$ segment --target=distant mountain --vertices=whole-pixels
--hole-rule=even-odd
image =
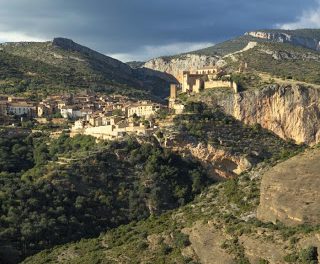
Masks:
[[[265,43],[258,43],[252,48],[225,58],[224,59],[231,68],[236,69],[238,68],[241,61],[245,61],[248,65],[248,70],[262,72],[270,74],[271,76],[281,78],[282,80],[291,79],[312,84],[320,84],[320,76],[319,72],[320,66],[320,52],[285,43],[263,42]]]
[[[215,45],[207,48],[173,56],[167,56],[151,59],[141,66],[154,70],[161,71],[174,75],[176,78],[180,78],[181,72],[187,70],[192,70],[216,64],[225,66],[228,65],[234,66],[239,65],[239,60],[248,60],[251,69],[264,70],[271,73],[281,73],[281,75],[298,75],[301,80],[307,79],[318,80],[317,74],[317,70],[320,65],[319,57],[320,45],[320,29],[303,29],[299,30],[263,30],[248,32],[241,36]],[[266,52],[256,54],[259,49],[264,50],[269,52],[271,56],[267,56]],[[237,53],[237,56],[233,56],[233,60],[225,59],[232,54]],[[303,74],[312,78],[303,78]],[[281,68],[278,67],[281,60]],[[244,57],[240,56],[244,53]],[[271,65],[275,66],[273,69]]]
[[[142,66],[143,66],[144,62],[140,61],[132,61],[125,63],[130,66],[132,68],[138,68]]]
[[[209,56],[218,55],[223,56],[240,50],[244,48],[248,43],[252,41],[259,42],[264,42],[287,43],[296,46],[300,46],[306,48],[318,51],[320,50],[320,29],[310,29],[288,30],[281,30],[275,29],[273,30],[263,30],[247,32],[244,35],[231,40],[226,41],[207,48],[191,52],[190,53],[205,55]]]
[[[169,83],[173,81],[171,76],[141,69],[137,70],[133,69],[126,64],[76,43],[71,40],[63,38],[56,38],[52,41],[46,42],[31,42],[5,43],[0,45],[0,91],[6,93],[16,93],[27,92],[50,93],[58,91],[75,91],[81,89],[91,89],[96,91],[113,92],[131,95],[141,97],[149,97],[154,96],[163,97],[168,94]]]

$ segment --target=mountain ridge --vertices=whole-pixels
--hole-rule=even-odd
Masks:
[[[268,50],[268,52],[275,53],[275,57],[271,57],[265,61],[261,61],[260,64],[264,64],[265,69],[269,62],[274,59],[282,61],[294,58],[290,53],[301,53],[301,59],[303,54],[308,54],[312,53],[319,54],[320,44],[320,29],[311,29],[309,30],[283,31],[284,30],[265,30],[248,32],[239,37],[219,43],[211,47],[172,56],[164,56],[152,59],[139,66],[142,68],[144,67],[165,72],[173,75],[179,79],[182,72],[190,70],[196,70],[203,67],[217,65],[223,67],[238,64],[240,60],[244,60],[241,54],[245,54],[251,61],[255,59],[255,54],[258,48]],[[248,51],[246,48],[251,43],[257,43],[257,45],[252,45]],[[307,62],[304,69],[313,68]],[[295,65],[288,65],[286,71],[290,73],[290,67]],[[227,61],[225,57],[230,56],[231,60]],[[289,36],[287,32],[295,32]],[[302,59],[301,63],[309,59]],[[249,68],[254,69],[249,63]],[[237,54],[237,56],[232,55]],[[313,79],[318,79],[314,77]]]
[[[80,87],[108,92],[129,93],[139,93],[144,97],[153,97],[151,96],[163,97],[167,96],[169,84],[174,80],[172,77],[163,73],[158,73],[151,70],[138,69],[138,70],[133,69],[126,64],[65,38],[55,38],[51,41],[41,42],[13,42],[0,44],[2,60],[6,65],[6,68],[12,67],[14,70],[10,72],[3,72],[2,79],[11,79],[13,82],[18,83],[23,80],[27,82],[32,83],[32,87],[28,86],[25,90],[37,90],[40,92],[50,86],[58,86],[63,90],[77,89]],[[2,84],[3,92],[7,92],[9,85]],[[16,76],[13,71],[21,71],[22,75]],[[55,90],[51,87],[47,90]],[[60,76],[61,80],[56,77]],[[44,70],[47,68],[51,70]]]

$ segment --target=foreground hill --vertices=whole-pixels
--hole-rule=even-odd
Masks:
[[[190,202],[204,187],[212,182],[208,177],[198,162],[188,161],[180,156],[160,147],[156,144],[140,144],[136,141],[131,139],[121,142],[101,142],[97,144],[92,136],[78,136],[71,138],[65,135],[53,140],[39,134],[16,134],[11,130],[7,132],[1,131],[0,150],[0,216],[0,263],[17,263],[27,256],[34,254],[44,249],[84,238],[97,236],[103,231],[134,221],[144,219],[152,215],[156,215]]]
[[[21,93],[25,92],[32,93],[51,93],[59,91],[75,91],[81,89],[91,89],[96,91],[126,93],[141,96],[157,96],[161,97],[166,96],[168,89],[168,83],[172,81],[172,77],[165,74],[150,70],[138,69],[134,70],[124,63],[80,45],[68,39],[60,38],[56,38],[52,41],[39,43],[35,42],[5,43],[0,45],[0,91],[4,93]]]
[[[37,133],[29,135],[13,136],[12,130],[4,130],[1,135],[0,150],[4,154],[0,156],[0,206],[0,239],[3,245],[0,249],[0,258],[1,262],[16,263],[20,259],[60,244],[96,236],[101,232],[151,216],[155,216],[183,205],[193,200],[195,196],[216,181],[217,176],[232,178],[253,168],[262,162],[271,163],[300,151],[303,147],[285,141],[258,126],[247,126],[215,109],[210,109],[201,104],[192,103],[187,108],[187,113],[175,118],[170,136],[175,135],[170,145],[161,147],[156,138],[137,138],[142,144],[132,139],[122,142],[96,142],[93,137],[79,135],[73,138],[63,135],[57,139],[52,139],[42,134]],[[167,136],[167,132],[157,133],[161,139]],[[25,162],[19,162],[22,157]]]
[[[284,177],[278,169],[289,171],[300,156],[297,156],[271,169],[270,165],[262,164],[250,172],[242,174],[239,178],[218,184],[210,187],[199,196],[190,204],[160,216],[137,222],[106,232],[95,239],[83,240],[76,243],[64,245],[28,258],[23,263],[166,263],[244,264],[268,263],[272,264],[297,263],[318,263],[318,254],[320,246],[319,233],[319,226],[314,222],[294,227],[287,227],[279,222],[275,224],[262,222],[255,217],[259,202],[259,193],[261,178],[263,182],[263,190],[267,190],[266,181],[273,173],[273,178]],[[311,159],[306,166],[299,162],[299,178],[308,180],[316,179],[320,176],[316,170],[309,171],[309,165],[315,168],[316,164]],[[320,154],[318,149],[314,149],[303,154],[303,161]],[[319,197],[310,195],[308,203],[303,206],[312,208]],[[293,198],[300,203],[304,201],[304,197],[298,195]],[[296,204],[287,202],[288,210],[294,210]],[[303,214],[308,219],[309,211],[305,210]],[[260,215],[266,206],[260,207]],[[318,212],[314,211],[316,217]]]

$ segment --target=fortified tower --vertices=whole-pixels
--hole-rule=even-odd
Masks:
[[[170,87],[170,99],[174,99],[174,101],[177,97],[177,85],[175,84],[171,84]]]

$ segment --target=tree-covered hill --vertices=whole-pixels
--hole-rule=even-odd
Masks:
[[[6,155],[0,155],[1,172],[0,180],[0,263],[15,263],[27,256],[47,248],[84,238],[96,236],[101,232],[132,221],[144,219],[151,215],[156,215],[185,204],[193,199],[210,181],[199,164],[191,161],[186,161],[179,156],[152,144],[140,144],[133,140],[121,142],[95,144],[95,139],[87,136],[78,136],[74,138],[63,136],[55,140],[51,140],[39,135],[18,135],[13,138],[9,137],[3,138],[0,143],[0,148],[6,151]],[[19,162],[21,157],[26,157],[23,163]],[[12,163],[21,164],[13,168]]]

